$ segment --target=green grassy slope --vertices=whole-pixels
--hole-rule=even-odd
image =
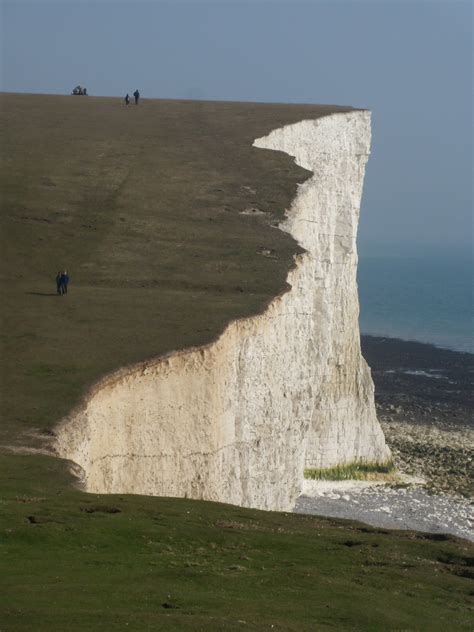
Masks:
[[[285,277],[297,247],[292,238],[272,228],[294,196],[296,184],[308,176],[285,155],[251,148],[252,140],[279,126],[335,110],[306,106],[148,101],[127,110],[120,100],[1,94],[1,210],[2,352],[0,445],[39,447],[57,422],[78,400],[85,389],[106,371],[180,347],[206,343],[217,335],[230,319],[256,312],[285,287]],[[385,532],[351,524],[296,515],[260,512],[205,502],[156,498],[88,495],[74,488],[65,462],[44,456],[14,454],[0,447],[0,630],[219,630],[256,629],[315,630],[412,630],[471,629],[468,600],[472,595],[472,546],[452,538],[437,540],[414,534]],[[67,267],[73,280],[67,298],[55,296],[55,271]],[[241,216],[246,208],[259,208],[267,215]],[[262,256],[262,250],[271,250],[272,258]]]
[[[425,536],[408,532],[388,532],[359,525],[307,516],[256,511],[212,503],[175,499],[122,496],[99,496],[81,493],[62,483],[60,462],[46,457],[14,456],[1,459],[2,500],[0,506],[0,618],[2,632],[18,631],[161,630],[353,630],[367,631],[394,630],[472,630],[473,563],[472,546],[447,536]],[[20,479],[14,459],[22,462]]]

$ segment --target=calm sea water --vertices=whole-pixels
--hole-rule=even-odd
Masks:
[[[360,258],[358,272],[360,308],[360,328],[362,333],[430,343],[446,348],[474,353],[473,282],[472,260],[466,259]]]

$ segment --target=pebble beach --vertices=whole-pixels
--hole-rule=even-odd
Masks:
[[[310,482],[296,503],[295,512],[358,520],[377,527],[417,530],[440,534],[449,534],[474,541],[474,450],[473,395],[474,355],[442,349],[431,345],[381,337],[362,336],[362,351],[371,368],[375,387],[377,414],[392,452],[400,480],[395,483],[370,485],[354,481]]]

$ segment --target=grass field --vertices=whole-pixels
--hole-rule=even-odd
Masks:
[[[383,531],[361,525],[300,515],[257,511],[212,503],[187,500],[125,496],[102,496],[80,493],[65,483],[61,462],[46,457],[12,456],[0,460],[2,495],[0,525],[1,543],[0,570],[1,596],[0,616],[2,632],[13,630],[65,631],[106,630],[327,630],[427,630],[472,630],[473,563],[472,546],[448,536]]]
[[[74,488],[66,463],[44,455],[17,453],[45,446],[58,421],[98,377],[120,366],[179,348],[209,342],[231,319],[260,311],[271,298],[285,289],[285,277],[298,247],[290,236],[273,229],[307,174],[283,154],[251,148],[254,139],[281,125],[335,111],[325,107],[157,101],[126,108],[120,99],[1,95],[1,278],[2,282],[0,476],[0,630],[188,630],[279,629],[292,630],[471,629],[472,549],[466,542],[375,530],[356,525],[296,515],[260,512],[210,503],[171,499],[88,495]],[[55,274],[66,267],[72,280],[68,297],[55,296]]]

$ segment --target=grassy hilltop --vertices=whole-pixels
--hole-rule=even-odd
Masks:
[[[298,246],[290,236],[274,229],[307,173],[283,153],[253,149],[252,142],[278,126],[348,108],[149,100],[126,108],[120,99],[1,94],[1,263],[2,277],[0,479],[0,630],[199,630],[280,629],[290,630],[471,629],[467,600],[472,594],[472,546],[453,538],[389,532],[334,520],[256,511],[197,501],[125,496],[91,496],[74,488],[65,462],[33,452],[45,445],[58,420],[71,409],[94,380],[115,368],[176,349],[209,342],[234,318],[256,313],[285,288],[286,275]],[[67,297],[56,297],[54,276],[66,267],[72,279]]]
[[[290,236],[268,227],[282,216],[294,195],[297,184],[308,176],[284,154],[252,148],[253,140],[286,123],[319,116],[337,109],[328,107],[156,101],[126,107],[120,99],[13,95],[1,96],[3,127],[0,179],[2,191],[2,280],[3,284],[2,395],[4,422],[1,441],[31,442],[30,430],[49,430],[95,379],[114,368],[180,348],[206,343],[216,336],[230,319],[256,312],[285,287],[286,274],[297,246]],[[72,279],[70,295],[60,300],[55,294],[54,276],[59,269],[67,268]],[[255,208],[267,215],[243,216],[240,212]]]

